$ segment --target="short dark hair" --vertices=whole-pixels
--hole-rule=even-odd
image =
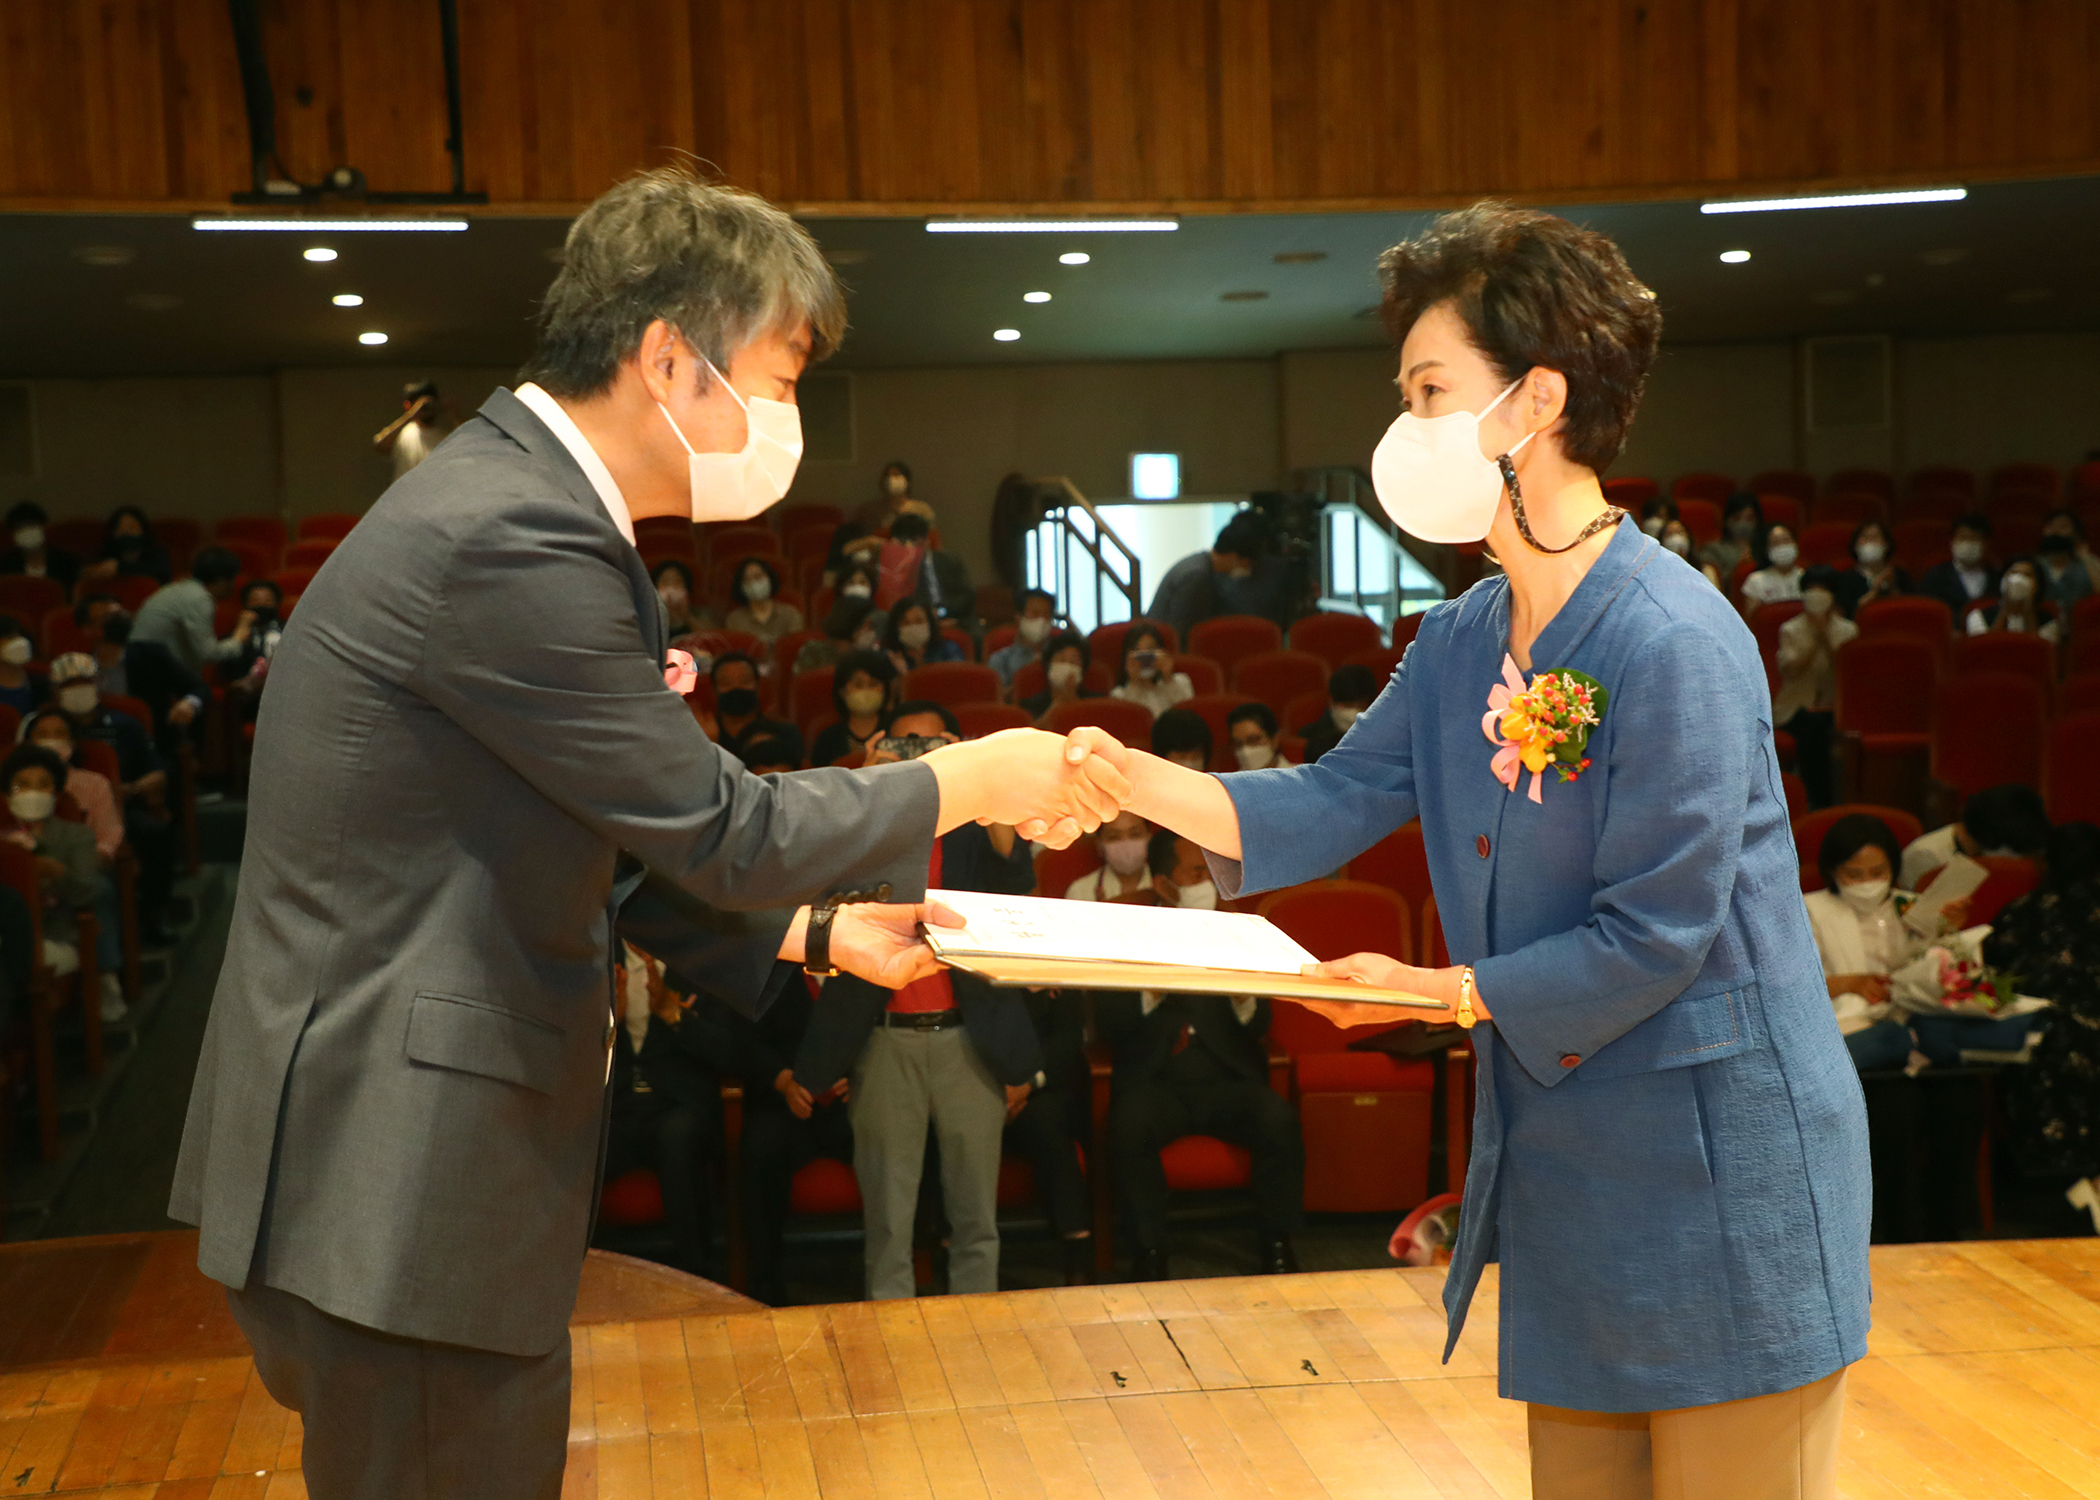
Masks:
[[[40,744],[24,741],[11,750],[0,764],[0,793],[12,788],[13,777],[23,768],[33,765],[42,767],[51,775],[55,791],[64,791],[68,777],[66,764],[55,752]]]
[[[1881,848],[1888,858],[1892,882],[1901,865],[1902,852],[1895,835],[1884,820],[1873,814],[1855,813],[1836,820],[1826,831],[1819,847],[1817,860],[1824,886],[1834,891],[1836,887],[1836,871],[1867,846]]]
[[[1256,560],[1267,555],[1270,545],[1269,529],[1257,514],[1243,511],[1235,515],[1221,530],[1212,547],[1214,552]]]
[[[1091,666],[1091,648],[1088,638],[1073,629],[1068,628],[1054,633],[1046,639],[1039,655],[1039,661],[1047,677],[1048,670],[1058,652],[1076,646],[1080,653],[1082,673]]]
[[[273,607],[282,608],[283,592],[281,587],[276,581],[269,579],[255,579],[248,582],[243,589],[243,596],[257,588],[268,589],[273,597]]]
[[[56,705],[48,705],[31,712],[23,721],[19,732],[18,743],[33,743],[37,726],[47,720],[55,720],[65,727],[68,737],[74,744],[72,763],[84,766],[81,737],[75,733],[71,722]]]
[[[1653,293],[1635,277],[1611,239],[1555,216],[1498,202],[1484,202],[1440,217],[1422,235],[1389,248],[1379,259],[1385,321],[1396,347],[1429,308],[1450,301],[1477,347],[1506,386],[1539,366],[1560,372],[1568,383],[1559,443],[1567,459],[1602,473],[1619,456],[1660,341],[1662,318]]]
[[[932,523],[924,516],[909,511],[898,515],[889,524],[889,536],[891,540],[908,545],[927,541],[931,538]]]
[[[1731,495],[1724,505],[1722,513],[1724,527],[1736,514],[1747,510],[1753,514],[1759,527],[1763,527],[1764,519],[1761,501],[1757,495],[1751,492],[1738,492]]]
[[[913,472],[909,463],[901,459],[894,459],[886,462],[878,478],[892,470],[898,471],[906,480],[908,490],[913,480]]]
[[[1151,753],[1163,757],[1199,750],[1206,765],[1211,760],[1214,748],[1213,734],[1208,722],[1199,714],[1187,708],[1173,707],[1160,714],[1152,724]]]
[[[1023,590],[1017,602],[1017,612],[1024,612],[1028,603],[1033,600],[1039,598],[1049,604],[1054,615],[1057,605],[1056,596],[1046,589],[1031,587]]]
[[[1669,496],[1657,494],[1642,505],[1640,517],[1644,522],[1654,516],[1661,515],[1666,522],[1681,519],[1680,509],[1675,500]]]
[[[1144,648],[1135,644],[1140,638],[1149,636],[1156,643],[1151,649],[1166,650],[1166,635],[1162,626],[1150,619],[1140,619],[1132,622],[1121,636],[1116,665],[1116,680],[1118,687],[1128,683],[1128,658],[1131,651]]]
[[[694,588],[694,577],[689,564],[677,559],[666,559],[656,563],[651,572],[651,582],[660,586],[664,573],[675,571],[683,582],[690,597]]]
[[[710,665],[709,674],[710,683],[718,682],[721,671],[726,667],[733,664],[741,664],[750,668],[755,677],[760,673],[759,662],[749,654],[741,652],[726,652],[715,657]]]
[[[91,592],[78,599],[73,607],[73,615],[76,626],[85,627],[91,608],[99,602],[121,607],[121,602],[115,595],[104,592]]]
[[[1804,593],[1811,588],[1820,588],[1831,593],[1835,599],[1840,591],[1841,575],[1838,569],[1826,563],[1815,563],[1805,567],[1799,586]]]
[[[207,545],[196,553],[191,564],[191,575],[196,581],[209,587],[239,577],[242,566],[239,557],[227,548]]]
[[[26,499],[17,502],[7,511],[4,523],[9,530],[28,524],[40,524],[49,519],[45,510],[37,501]]]
[[[425,379],[407,383],[403,388],[403,401],[412,402],[424,396],[436,401],[439,395],[439,387],[432,381]]]
[[[795,767],[798,762],[785,741],[775,735],[762,735],[745,742],[740,759],[747,768],[760,765]]]
[[[1877,518],[1870,518],[1858,524],[1853,531],[1848,544],[1848,553],[1855,554],[1861,538],[1871,529],[1881,532],[1886,548],[1884,562],[1892,559],[1896,550],[1895,535],[1889,524]]]
[[[2051,826],[2041,795],[2033,788],[2020,783],[2006,783],[1979,790],[1964,801],[1959,820],[1982,850],[2009,848],[2026,857],[2039,853],[2045,847]]]
[[[844,653],[834,667],[832,693],[834,707],[842,720],[848,716],[843,694],[845,684],[858,672],[872,676],[886,688],[897,678],[897,672],[887,653],[879,650],[856,650]]]
[[[1757,565],[1761,568],[1769,566],[1769,553],[1772,535],[1776,530],[1785,530],[1798,548],[1799,540],[1799,529],[1783,520],[1764,523],[1754,541],[1754,555]],[[1797,564],[1799,559],[1797,551]]]
[[[1955,519],[1950,526],[1950,536],[1956,531],[1965,529],[1977,532],[1987,538],[1992,535],[1992,527],[1988,516],[1981,512],[1970,512]]]
[[[522,374],[558,397],[588,396],[609,388],[623,362],[634,356],[650,323],[664,319],[725,375],[733,352],[759,336],[806,320],[812,330],[812,359],[832,353],[843,336],[846,318],[843,288],[809,234],[783,211],[754,194],[702,181],[684,168],[666,167],[633,175],[604,193],[571,223],[563,248],[561,269],[540,304],[536,347]]]
[[[766,574],[770,582],[773,594],[777,596],[781,589],[781,576],[776,562],[760,553],[744,556],[737,564],[731,582],[731,596],[737,604],[748,604],[744,591],[744,575],[750,566],[757,564]]]
[[[7,639],[26,633],[18,620],[10,614],[0,613],[0,639]]]
[[[2060,519],[2069,520],[2074,537],[2083,538],[2086,534],[2086,528],[2082,517],[2077,510],[2067,507],[2059,507],[2048,512],[2044,517],[2042,523],[2044,527]],[[11,513],[8,525],[14,525]]]
[[[123,504],[112,510],[105,523],[105,544],[113,540],[119,523],[128,518],[137,521],[146,540],[150,543],[155,537],[153,525],[141,507],[131,504]]]
[[[947,706],[932,700],[921,699],[908,701],[899,705],[892,713],[891,722],[912,715],[934,714],[939,716],[948,732],[962,738],[960,722]]]
[[[1228,714],[1227,721],[1228,732],[1239,723],[1251,720],[1259,724],[1267,735],[1274,739],[1279,733],[1278,721],[1272,709],[1266,703],[1250,702],[1236,707]]]
[[[925,612],[929,629],[928,649],[941,638],[940,616],[933,602],[922,594],[915,593],[893,601],[889,609],[884,638],[889,649],[901,651],[905,649],[900,633],[905,613],[916,606]]]
[[[1330,676],[1327,690],[1330,701],[1342,703],[1368,703],[1375,699],[1381,687],[1376,675],[1369,667],[1361,663],[1350,662],[1337,667]]]

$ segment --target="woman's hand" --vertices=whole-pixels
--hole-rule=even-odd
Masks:
[[[1132,755],[1116,739],[1097,728],[1085,725],[1062,737],[1035,730],[1008,730],[977,740],[943,746],[922,757],[940,781],[941,809],[938,827],[942,832],[968,821],[1016,826],[1020,836],[1061,848],[1116,817],[1133,795],[1127,769]]]
[[[1831,999],[1848,993],[1857,995],[1871,1005],[1879,1005],[1888,1002],[1888,976],[1865,973],[1831,976],[1826,984]]]
[[[1433,970],[1409,966],[1382,954],[1366,952],[1306,967],[1307,976],[1351,980],[1387,989],[1400,990],[1440,1002],[1445,1008],[1442,1014],[1410,1008],[1404,1010],[1373,1002],[1324,1001],[1296,1001],[1342,1027],[1389,1023],[1399,1019],[1418,1019],[1431,1022],[1449,1022],[1455,1018],[1461,968],[1457,966]],[[1472,1000],[1476,1020],[1489,1020],[1489,1010],[1476,989]]]

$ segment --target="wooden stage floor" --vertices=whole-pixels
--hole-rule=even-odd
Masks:
[[[1195,1281],[775,1310],[635,1262],[593,1256],[577,1318],[567,1497],[584,1500],[671,1500],[675,1497],[1277,1496],[1528,1496],[1523,1407],[1494,1395],[1495,1304],[1492,1270],[1452,1365],[1441,1367],[1440,1271],[1395,1270]],[[193,1237],[168,1234],[0,1247],[0,1496],[55,1493],[141,1500],[284,1500],[300,1496],[298,1422],[264,1393],[212,1288],[187,1267]],[[1843,1492],[1850,1497],[2100,1497],[2100,1239],[1876,1248],[1871,1356],[1853,1369],[1843,1461]]]

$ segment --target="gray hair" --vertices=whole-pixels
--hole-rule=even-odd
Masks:
[[[815,360],[835,350],[845,330],[844,290],[809,234],[781,210],[752,193],[703,182],[681,168],[663,168],[631,176],[598,198],[571,225],[564,244],[563,265],[540,306],[536,349],[520,375],[565,398],[588,397],[609,388],[622,362],[634,356],[650,323],[662,318],[725,373],[732,354],[757,336],[809,323]]]

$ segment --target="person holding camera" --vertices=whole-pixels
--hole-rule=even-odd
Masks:
[[[948,1291],[960,1293],[997,1291],[999,1246],[996,1197],[1003,1131],[1043,1081],[1044,1058],[1035,1027],[1019,990],[1001,990],[966,972],[942,970],[892,991],[845,973],[827,980],[794,1062],[794,1081],[810,1096],[822,1096],[844,1078],[855,1171],[863,1200],[867,1295],[875,1300],[914,1297],[913,1236],[929,1122],[939,1145],[942,1196],[950,1232]],[[1012,827],[971,823],[957,827],[934,842],[926,887],[1024,896],[1035,884],[1029,848]],[[869,765],[913,760],[962,737],[952,712],[930,700],[900,704],[885,737],[870,750]]]
[[[1192,681],[1187,674],[1175,671],[1173,653],[1167,649],[1164,633],[1150,621],[1139,621],[1126,632],[1123,641],[1123,658],[1119,679],[1109,696],[1143,705],[1155,717],[1195,696]]]

